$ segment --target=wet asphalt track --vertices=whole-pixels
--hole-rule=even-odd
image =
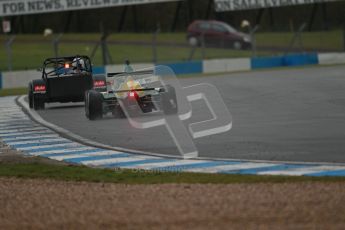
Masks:
[[[345,66],[333,66],[331,67],[319,67],[278,70],[270,70],[242,73],[225,74],[217,76],[180,78],[181,84],[185,86],[205,82],[215,85],[219,90],[233,117],[233,127],[229,132],[194,140],[199,151],[199,156],[204,157],[243,159],[315,162],[334,162],[345,163]],[[120,147],[173,155],[178,153],[170,136],[164,127],[158,127],[143,130],[132,128],[126,119],[114,119],[110,117],[96,121],[88,121],[84,115],[84,108],[82,103],[74,104],[49,104],[47,109],[38,113],[46,120],[76,134],[101,143]],[[206,110],[205,104],[200,102],[193,103],[193,118],[186,123],[205,120],[210,117],[210,113]]]

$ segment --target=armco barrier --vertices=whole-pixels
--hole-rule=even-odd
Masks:
[[[0,89],[2,89],[2,73],[0,71]]]

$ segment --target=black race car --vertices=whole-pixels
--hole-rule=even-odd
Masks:
[[[158,76],[155,76],[152,70],[146,70],[142,71],[139,71],[127,73],[108,73],[108,90],[104,91],[97,91],[93,89],[86,92],[85,101],[85,111],[86,117],[90,120],[100,119],[101,118],[108,113],[112,113],[113,116],[119,118],[129,116],[137,116],[144,113],[157,112],[161,111],[165,114],[176,114],[178,110],[177,100],[175,90],[171,85],[163,85]]]
[[[42,73],[42,78],[31,81],[28,88],[28,95],[30,108],[34,108],[36,110],[45,108],[45,103],[58,102],[80,102],[84,101],[85,91],[92,89],[98,91],[102,91],[106,90],[106,77],[103,75],[92,75],[92,66],[90,58],[86,56],[72,56],[66,57],[49,58],[44,61],[43,66],[40,70]]]

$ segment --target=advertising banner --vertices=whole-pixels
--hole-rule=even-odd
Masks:
[[[306,4],[310,4],[326,2],[341,1],[339,0],[214,0],[215,4],[215,9],[217,12],[230,11],[246,10],[264,8],[279,7],[290,6]]]
[[[154,3],[161,3],[175,1],[180,1],[178,0],[0,0],[0,17],[7,16],[19,15],[32,14],[47,13],[63,11],[79,10],[83,10],[99,8],[112,7],[130,5],[134,5]]]

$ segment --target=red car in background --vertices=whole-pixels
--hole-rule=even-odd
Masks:
[[[189,44],[193,45],[202,46],[202,37],[204,37],[205,46],[210,47],[214,47],[231,48],[239,50],[242,49],[248,49],[252,47],[251,39],[249,35],[238,31],[226,23],[220,21],[212,20],[196,20],[190,24],[187,30],[187,39]]]

